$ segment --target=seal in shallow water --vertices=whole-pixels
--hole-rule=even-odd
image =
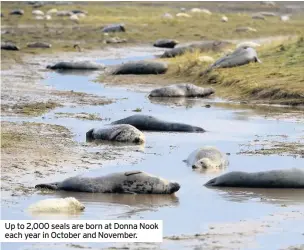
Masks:
[[[204,88],[191,84],[174,84],[176,85],[172,85],[165,87],[152,90],[150,94],[149,93],[149,97],[205,97],[210,95],[214,93],[215,92],[213,88]]]
[[[105,66],[101,64],[94,63],[89,61],[76,61],[74,62],[60,62],[53,65],[48,65],[47,67],[48,69],[61,70],[97,70],[105,68]]]
[[[112,72],[113,75],[130,74],[140,75],[145,74],[163,74],[167,71],[168,67],[167,63],[162,62],[152,61],[136,61],[132,62],[128,62],[117,66]]]
[[[226,156],[215,147],[209,146],[205,146],[193,151],[185,161],[188,165],[192,166],[193,169],[215,169],[222,168],[226,167],[229,163],[229,162]]]
[[[253,173],[249,173],[238,171],[231,172],[212,179],[205,184],[205,186],[216,187],[231,187],[254,188],[304,188],[304,171],[299,169],[293,168],[294,169],[281,170],[277,170],[265,171]]]
[[[153,131],[166,131],[185,132],[204,132],[206,131],[202,128],[186,124],[180,123],[169,122],[158,119],[152,116],[144,115],[133,115],[126,118],[112,122],[111,124],[129,124],[135,127],[140,130]]]
[[[104,176],[98,177],[73,177],[63,180],[65,181],[46,184],[39,184],[34,187],[37,188],[45,188],[53,190],[59,190],[79,192],[102,193],[125,193],[148,194],[171,194],[176,192],[180,189],[180,185],[176,182],[169,181],[142,171],[132,171],[128,172],[122,172],[110,174]]]
[[[89,140],[104,140],[108,141],[127,142],[141,144],[145,142],[145,138],[144,134],[135,127],[127,124],[121,124],[123,125],[118,125],[106,127],[107,128],[97,129],[93,129],[89,130],[86,134],[86,139]]]
[[[116,66],[112,72],[113,75],[129,75],[127,74],[136,75],[143,75],[152,74],[156,75],[159,74],[163,74],[167,71],[168,67],[167,63],[162,62],[150,61],[138,61],[134,62],[129,62]]]

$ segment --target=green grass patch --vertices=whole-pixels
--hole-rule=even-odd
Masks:
[[[1,148],[9,148],[13,147],[18,143],[25,140],[26,138],[27,137],[21,134],[19,134],[8,132],[5,133],[1,133]]]
[[[57,103],[50,101],[46,102],[41,102],[31,103],[21,104],[17,104],[12,107],[18,113],[28,116],[38,116],[43,114],[57,107],[60,107],[61,105]]]
[[[199,84],[203,84],[214,85],[221,96],[238,98],[273,103],[292,105],[304,104],[304,39],[302,37],[294,41],[290,41],[280,44],[274,44],[262,47],[258,50],[258,54],[263,63],[253,63],[239,67],[216,69],[203,76],[198,75],[210,65],[199,61],[199,53],[189,53],[183,56],[177,58],[171,59],[171,65],[168,74],[172,76],[181,77]],[[220,54],[211,55],[216,59],[220,57]]]

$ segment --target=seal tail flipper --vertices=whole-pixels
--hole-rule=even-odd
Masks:
[[[39,184],[35,186],[35,188],[44,189],[57,190],[58,188],[59,182],[53,182],[55,183],[43,184]]]
[[[255,62],[262,63],[262,61],[256,57],[255,58]]]

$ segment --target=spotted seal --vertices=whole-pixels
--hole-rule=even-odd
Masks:
[[[94,128],[90,130],[86,133],[86,138],[88,141],[93,140],[104,140],[109,141],[124,142],[128,142],[132,143],[141,144],[145,142],[145,138],[144,134],[135,127],[127,124],[122,124],[120,125],[110,126],[105,128],[97,129]]]
[[[45,184],[39,184],[34,187],[37,188],[45,188],[53,190],[59,190],[79,192],[100,193],[125,193],[148,194],[172,194],[176,192],[180,189],[180,185],[177,182],[169,181],[160,177],[152,175],[148,173],[140,171],[132,171],[128,172],[124,172],[114,173],[99,177],[79,177],[79,176],[68,178],[61,182],[57,182]]]
[[[250,173],[238,171],[234,171],[209,180],[204,186],[211,187],[230,187],[253,188],[304,188],[304,171],[296,168],[291,168],[293,169],[277,170],[263,171],[254,173]]]
[[[206,132],[203,128],[190,125],[181,123],[169,122],[158,119],[152,116],[146,115],[133,115],[126,118],[112,122],[111,124],[129,124],[135,127],[140,130],[149,131],[166,131],[185,132]]]

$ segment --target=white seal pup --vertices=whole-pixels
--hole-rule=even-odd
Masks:
[[[215,147],[209,146],[205,146],[193,151],[185,161],[188,165],[192,166],[193,169],[210,170],[208,169],[214,170],[218,169],[223,168],[229,165],[229,162],[226,156],[226,155],[221,152]]]
[[[161,131],[182,132],[194,132],[199,133],[206,132],[203,128],[190,125],[181,123],[169,122],[158,119],[152,116],[146,115],[133,115],[126,118],[112,122],[111,124],[129,124],[137,128],[138,129],[146,131]]]
[[[214,93],[215,92],[213,88],[204,88],[191,84],[174,84],[176,85],[172,85],[165,87],[152,90],[150,94],[149,93],[149,97],[206,97]]]
[[[94,128],[90,130],[86,133],[86,138],[88,141],[93,140],[104,140],[108,141],[125,142],[140,144],[144,143],[145,142],[145,138],[144,134],[135,127],[131,125],[125,124],[121,124],[123,125],[118,125],[106,127],[101,129],[94,129]]]
[[[34,187],[37,188],[45,188],[53,190],[59,190],[79,192],[100,193],[122,193],[145,194],[172,194],[176,192],[180,189],[180,185],[177,182],[169,181],[160,177],[152,175],[148,173],[136,170],[134,171],[114,173],[99,177],[81,177],[77,176],[63,180],[65,181],[46,184],[39,184]]]
[[[85,206],[76,199],[73,197],[69,197],[65,198],[57,198],[41,200],[29,206],[28,210],[31,212],[35,213],[39,212],[44,213],[63,212],[67,212],[72,213],[84,210]]]
[[[238,171],[231,172],[212,179],[205,184],[205,186],[216,187],[230,187],[253,188],[304,188],[304,171],[299,169],[294,168],[292,169],[279,170],[263,171],[254,173],[250,173]]]

